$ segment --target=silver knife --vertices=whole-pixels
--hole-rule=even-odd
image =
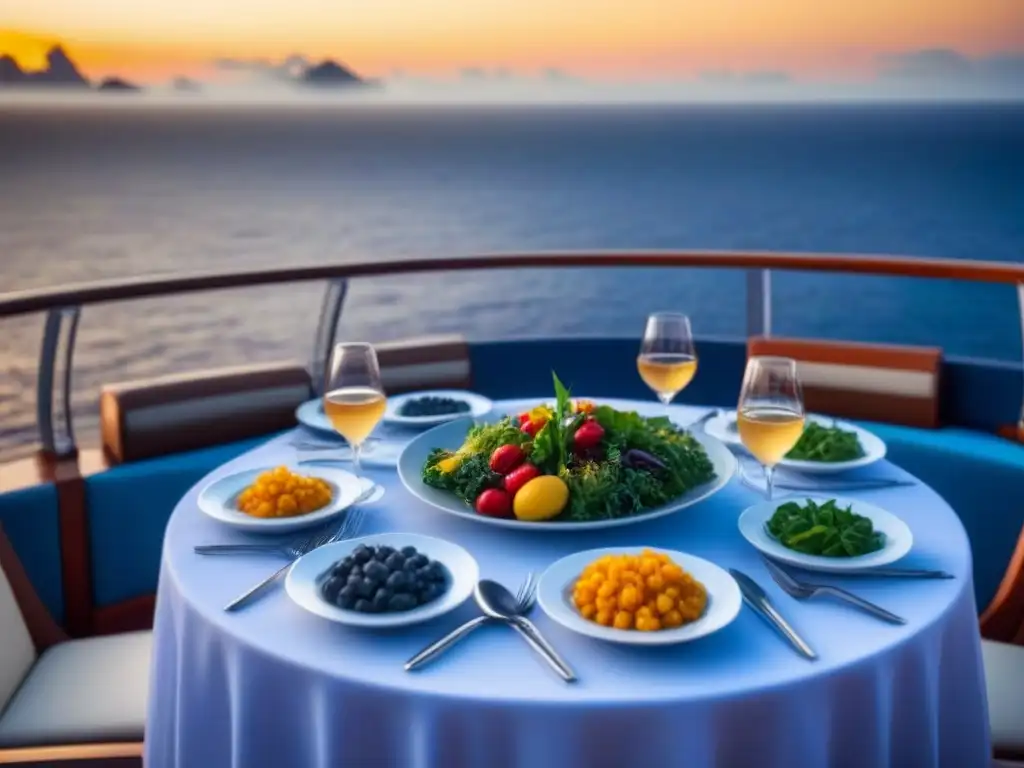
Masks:
[[[882,567],[863,570],[851,571],[844,571],[834,575],[841,576],[865,576],[917,578],[930,579],[952,579],[956,577],[952,574],[941,570],[886,568]]]
[[[729,572],[737,581],[745,602],[757,613],[769,623],[773,625],[797,650],[802,655],[811,660],[817,659],[817,655],[810,647],[785,620],[772,605],[767,595],[761,587],[748,576],[730,567]]]

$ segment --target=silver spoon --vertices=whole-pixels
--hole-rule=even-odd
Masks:
[[[541,635],[535,626],[526,617],[516,613],[516,599],[503,585],[490,580],[480,580],[474,590],[474,596],[478,605],[487,616],[507,623],[521,635],[549,664],[566,682],[575,682],[577,679],[574,672],[555,650]]]
[[[484,615],[475,617],[461,625],[444,637],[428,646],[411,658],[404,666],[405,671],[412,671],[418,669],[439,656],[485,623],[496,621],[488,616]],[[520,588],[516,598],[516,615],[526,615],[533,609],[536,599],[536,581],[533,574],[529,573]]]

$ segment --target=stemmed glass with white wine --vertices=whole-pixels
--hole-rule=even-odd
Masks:
[[[693,379],[697,370],[697,361],[689,318],[685,315],[676,313],[657,313],[649,316],[637,361],[639,374],[647,386],[652,389],[667,411],[670,403]]]
[[[356,476],[360,474],[360,451],[365,441],[373,431],[385,413],[386,399],[382,385],[379,365],[374,347],[366,343],[338,343],[333,350],[329,376],[325,387],[324,411],[333,428],[351,445]]]
[[[737,426],[743,445],[764,467],[768,500],[772,499],[773,478],[775,467],[796,444],[804,431],[805,414],[801,384],[798,377],[796,361],[791,358],[754,356],[748,359],[737,411]]]

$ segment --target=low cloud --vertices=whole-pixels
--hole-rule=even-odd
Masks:
[[[282,80],[295,80],[310,64],[309,58],[299,54],[294,54],[279,62],[258,58],[249,59],[227,58],[218,58],[213,61],[214,67],[222,72],[238,74],[247,74],[259,79]]]
[[[704,84],[723,86],[761,86],[784,85],[794,82],[794,78],[787,72],[771,70],[761,70],[737,73],[727,70],[709,70],[701,73],[698,78]]]
[[[1003,54],[986,57],[970,58],[953,49],[936,48],[906,52],[883,57],[880,63],[880,78],[887,80],[961,86],[1002,87],[1024,93],[1024,54]]]

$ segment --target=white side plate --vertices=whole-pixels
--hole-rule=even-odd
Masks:
[[[480,418],[490,413],[493,407],[492,401],[482,395],[462,390],[434,390],[409,393],[388,398],[384,419],[385,423],[409,427],[425,427],[434,426],[465,417]],[[425,397],[446,398],[466,403],[469,407],[469,411],[428,416],[402,416],[401,410],[407,402]]]
[[[410,625],[429,620],[455,609],[471,596],[479,577],[479,567],[468,551],[453,543],[442,539],[406,533],[386,533],[333,543],[316,549],[297,560],[287,574],[285,588],[290,598],[301,607],[319,616],[336,622],[353,626],[382,628]],[[343,609],[329,603],[323,597],[320,591],[331,567],[362,544],[373,546],[386,545],[398,549],[411,545],[430,559],[440,562],[448,572],[448,589],[436,600],[408,611],[392,613],[368,614]]]
[[[667,645],[691,641],[722,629],[734,620],[741,610],[742,598],[738,584],[726,570],[706,560],[686,553],[652,547],[617,547],[591,550],[577,553],[557,561],[544,572],[538,585],[538,601],[544,611],[555,621],[576,632],[599,640],[632,645]],[[680,627],[649,632],[616,629],[600,625],[583,617],[571,601],[573,587],[586,566],[605,555],[639,554],[646,549],[665,554],[706,587],[708,599],[704,614],[696,620]]]
[[[744,510],[737,523],[741,534],[757,549],[773,559],[810,570],[832,572],[863,570],[890,564],[906,555],[912,549],[913,535],[907,524],[891,513],[879,507],[855,499],[821,495],[788,496],[787,498],[761,503]],[[833,498],[840,508],[852,507],[852,511],[871,520],[874,529],[884,534],[884,545],[882,549],[862,556],[841,558],[810,555],[797,552],[785,546],[770,535],[765,526],[778,507],[791,501],[804,506],[809,498],[820,504]]]
[[[844,462],[824,462],[783,459],[777,466],[808,474],[828,474],[842,472],[868,466],[885,458],[887,444],[874,434],[851,423],[819,415],[811,414],[808,419],[824,426],[830,426],[834,423],[839,429],[855,432],[865,454],[857,459]],[[743,447],[736,425],[736,410],[731,410],[710,419],[705,426],[706,433],[727,444]]]
[[[716,476],[713,480],[695,488],[666,505],[629,517],[583,522],[531,522],[480,515],[453,494],[425,485],[422,480],[422,469],[430,453],[437,447],[455,451],[461,446],[472,423],[470,419],[461,419],[432,429],[414,438],[404,449],[398,463],[398,473],[404,485],[414,496],[443,512],[487,525],[517,529],[550,532],[561,532],[608,528],[635,524],[674,513],[704,500],[725,487],[736,472],[737,460],[727,447],[714,438],[698,433],[693,436],[701,442],[713,465]]]
[[[297,474],[322,479],[332,487],[333,499],[326,507],[304,515],[276,518],[257,518],[237,510],[237,496],[261,474],[275,467],[264,467],[248,470],[221,478],[210,483],[200,492],[197,501],[200,510],[215,520],[241,530],[260,533],[283,533],[297,530],[323,523],[341,512],[357,498],[364,488],[363,482],[350,472],[334,467],[300,465],[288,467]]]

